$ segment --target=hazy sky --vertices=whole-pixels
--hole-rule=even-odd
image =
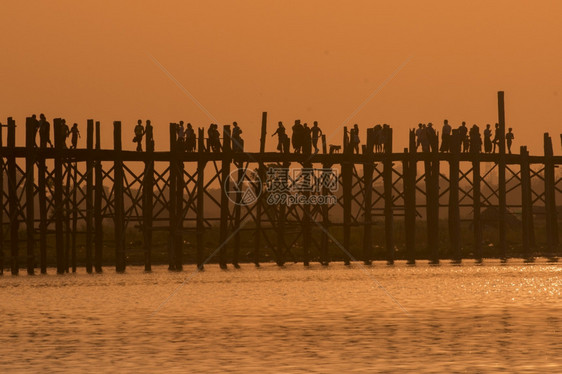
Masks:
[[[421,122],[434,122],[439,129],[445,117],[456,126],[463,120],[481,125],[497,122],[497,90],[505,90],[507,127],[514,127],[516,148],[524,142],[536,153],[542,153],[542,133],[560,134],[562,121],[562,1],[349,1],[134,1],[50,1],[2,2],[0,29],[0,122],[12,115],[19,125],[18,141],[24,143],[23,123],[28,114],[44,112],[48,118],[63,117],[84,127],[87,117],[102,121],[103,147],[112,146],[112,120],[123,120],[124,131],[131,132],[137,118],[151,119],[156,128],[156,149],[168,149],[168,123],[183,120],[203,127],[216,120],[221,125],[236,121],[243,127],[247,150],[257,150],[262,110],[269,112],[269,135],[279,119],[290,126],[296,117],[309,124],[316,119],[328,134],[337,131],[329,143],[341,143],[341,125],[359,123],[363,141],[366,126],[387,122],[395,128],[395,150],[407,144],[407,129]],[[160,63],[207,110],[202,110],[160,67]],[[133,150],[132,136],[123,135],[124,146]],[[555,135],[555,152],[560,154],[559,135]],[[275,148],[273,139],[268,137],[268,151]]]

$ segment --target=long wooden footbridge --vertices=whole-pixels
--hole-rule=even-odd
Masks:
[[[58,273],[73,271],[83,264],[88,272],[101,272],[109,251],[118,273],[125,270],[132,251],[141,251],[146,271],[152,270],[155,232],[165,232],[167,259],[170,270],[181,270],[185,262],[195,262],[201,269],[208,261],[216,261],[225,269],[230,262],[236,267],[241,259],[255,262],[274,260],[280,265],[288,261],[319,262],[325,265],[338,258],[347,264],[357,258],[368,264],[375,258],[385,258],[390,265],[399,257],[411,264],[423,257],[436,264],[445,257],[459,263],[463,257],[481,258],[494,256],[504,259],[516,256],[528,259],[541,254],[555,260],[560,253],[556,199],[562,194],[561,181],[554,171],[562,162],[562,157],[554,156],[551,136],[544,133],[544,155],[533,156],[522,146],[519,154],[506,154],[505,137],[504,94],[498,92],[498,106],[500,131],[499,154],[462,153],[459,135],[453,131],[450,152],[417,152],[414,131],[409,133],[409,147],[400,152],[392,152],[392,129],[382,153],[373,152],[372,129],[367,132],[367,143],[360,154],[354,153],[344,130],[342,154],[326,152],[326,138],[322,137],[322,152],[316,154],[266,153],[267,113],[262,114],[260,152],[236,152],[231,149],[231,128],[224,125],[221,152],[211,152],[206,149],[203,129],[198,129],[196,152],[186,152],[177,145],[177,124],[170,124],[170,150],[156,151],[148,144],[146,153],[122,150],[121,121],[113,122],[113,149],[100,149],[101,125],[93,120],[87,120],[86,149],[66,149],[61,119],[54,119],[54,148],[36,147],[33,119],[26,120],[26,146],[16,146],[16,123],[9,117],[6,125],[7,143],[2,142],[4,130],[0,131],[0,207],[0,271],[9,266],[13,275],[25,264],[28,273],[46,272],[52,255]],[[271,164],[287,169],[294,166],[337,170],[337,202],[333,204],[269,204],[266,185],[249,180],[257,199],[250,204],[240,204],[242,192],[235,193],[234,202],[228,194],[228,186],[241,182],[250,169],[263,181]],[[135,248],[127,238],[134,227],[142,232],[142,242]],[[492,242],[485,242],[482,231],[491,224],[497,236]],[[301,192],[306,196],[329,193],[325,185],[321,190]],[[397,235],[404,239],[401,247],[396,244]],[[544,224],[544,232],[538,229],[537,219]]]

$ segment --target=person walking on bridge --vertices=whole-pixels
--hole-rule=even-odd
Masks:
[[[78,129],[78,124],[76,123],[75,122],[70,130],[71,138],[71,149],[76,149],[77,147],[78,138],[80,138],[80,133]]]
[[[277,130],[272,134],[272,137],[276,135],[278,136],[278,143],[277,150],[281,152],[281,153],[285,153],[288,152],[289,141],[288,137],[286,133],[286,129],[281,121],[279,121]]]
[[[132,141],[137,143],[137,146],[136,151],[138,152],[142,152],[142,140],[145,133],[145,129],[142,125],[142,121],[143,120],[139,119],[136,126],[135,125],[134,132],[135,136]]]
[[[321,129],[319,128],[318,123],[317,121],[314,121],[313,126],[311,129],[312,140],[312,144],[315,150],[316,155],[319,151],[318,146],[318,141],[319,139],[322,135],[323,134]]]
[[[44,148],[48,145],[53,148],[53,145],[50,139],[50,124],[46,119],[45,115],[42,112],[40,115],[39,127],[40,137],[40,144],[42,148]]]
[[[512,131],[512,128],[509,128],[508,132],[506,135],[506,140],[508,152],[510,154],[512,153],[511,150],[512,143],[514,139],[514,135]]]

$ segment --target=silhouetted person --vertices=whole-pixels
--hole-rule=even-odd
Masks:
[[[512,153],[511,150],[512,143],[514,139],[514,135],[512,131],[512,128],[509,128],[508,132],[506,135],[506,140],[508,152],[510,154]]]
[[[35,114],[33,114],[31,118],[32,118],[33,124],[33,138],[34,146],[37,147],[37,143],[36,138],[40,128],[40,123],[37,119]]]
[[[354,153],[359,154],[359,145],[360,141],[359,136],[359,132],[358,125],[354,124],[353,128],[350,130],[349,135],[349,140],[351,149],[351,153]]]
[[[386,152],[387,150],[387,145],[391,139],[391,129],[389,125],[387,124],[383,124],[379,140],[380,140],[380,144],[381,152]]]
[[[300,153],[302,149],[304,137],[304,128],[302,124],[301,125],[300,120],[295,120],[295,123],[292,128],[292,142],[293,148],[295,153]]]
[[[487,123],[486,128],[484,131],[484,149],[485,153],[490,153],[492,150],[492,140],[491,135],[492,137],[491,125]]]
[[[44,114],[40,114],[39,129],[41,141],[41,147],[44,148],[48,145],[53,148],[53,145],[50,139],[50,124],[46,119],[45,115]]]
[[[421,124],[421,128],[418,128],[419,132],[418,140],[418,144],[422,146],[422,152],[429,152],[430,150],[430,145],[427,127],[425,124]]]
[[[211,124],[207,132],[208,133],[208,137],[207,141],[208,145],[208,151],[217,152],[219,152],[221,149],[220,139],[220,135],[217,124]]]
[[[469,151],[469,147],[468,130],[465,123],[464,120],[459,128],[459,132],[460,140],[462,145],[462,149],[463,153],[465,153]]]
[[[193,128],[191,124],[192,123],[187,123],[187,128],[186,126],[185,134],[186,150],[187,152],[191,152],[195,151],[196,145],[196,136]]]
[[[244,141],[241,137],[242,131],[240,127],[238,126],[237,122],[233,122],[232,137],[232,150],[235,152],[243,152],[244,145]]]
[[[416,151],[422,144],[421,142],[422,138],[422,133],[424,130],[424,126],[421,122],[420,124],[419,122],[418,127],[415,132],[416,140]]]
[[[135,136],[132,141],[137,143],[137,146],[136,151],[141,153],[142,149],[142,140],[145,133],[145,129],[142,125],[142,121],[143,120],[139,119],[136,126],[135,125],[134,132]]]
[[[63,141],[63,147],[66,148],[67,148],[67,146],[66,141],[70,134],[70,130],[67,124],[65,119],[62,119],[61,123],[61,127],[60,129],[61,133],[61,137]]]
[[[479,128],[475,123],[470,130],[469,134],[470,140],[470,152],[473,153],[480,153],[482,149],[482,139],[480,133]]]
[[[432,123],[428,123],[426,130],[427,134],[427,138],[429,143],[429,145],[431,152],[433,152],[437,150],[438,145],[438,141],[437,134],[434,129]]]
[[[493,143],[493,153],[497,152],[496,151],[496,146],[498,146],[499,148],[500,134],[499,123],[496,123],[495,126],[494,136]]]
[[[383,129],[381,125],[377,124],[373,129],[373,142],[376,154],[382,152],[382,139],[383,135],[382,133]]]
[[[180,121],[177,131],[178,140],[184,141],[185,139],[185,133],[184,122],[182,121]]]
[[[446,120],[445,118],[443,127],[441,137],[442,135],[442,140],[440,150],[442,152],[449,152],[450,150],[451,144],[450,146],[451,133],[452,129],[450,125],[449,124],[447,118]]]
[[[311,129],[311,133],[312,145],[315,149],[315,153],[319,153],[318,145],[318,141],[322,134],[322,130],[319,128],[318,123],[317,121],[314,121],[313,126]]]
[[[150,120],[146,120],[146,124],[144,132],[147,145],[147,151],[154,151],[154,142],[153,131],[153,127]]]
[[[76,123],[75,122],[70,130],[71,138],[71,149],[75,149],[77,148],[78,138],[80,138],[80,133],[78,129],[78,124]]]
[[[289,141],[288,137],[286,133],[286,129],[281,121],[279,121],[277,130],[272,134],[272,137],[276,135],[278,136],[278,143],[277,150],[281,152],[281,153],[285,153],[288,152],[288,145]]]

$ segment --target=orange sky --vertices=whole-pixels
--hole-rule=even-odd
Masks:
[[[395,76],[366,103],[348,123],[360,123],[363,136],[366,126],[386,122],[395,127],[395,150],[407,144],[407,129],[421,122],[434,122],[440,128],[444,117],[457,126],[462,120],[483,125],[497,121],[496,91],[506,91],[506,124],[515,128],[516,148],[524,141],[534,153],[542,153],[542,132],[561,133],[562,114],[562,1],[492,1],[350,1],[168,1],[154,2],[136,1],[49,1],[5,2],[1,5],[0,40],[0,122],[12,115],[19,125],[18,143],[23,144],[23,126],[26,115],[43,112],[50,118],[61,116],[84,127],[87,117],[102,121],[103,147],[112,146],[112,120],[123,120],[124,131],[131,132],[137,118],[151,119],[156,128],[156,150],[168,149],[168,123],[184,120],[203,127],[212,121],[154,62],[152,55],[192,94],[221,125],[237,121],[243,127],[247,150],[257,150],[262,110],[269,113],[269,134],[279,119],[290,125],[296,117],[310,123],[316,119],[328,134],[339,127],[395,72]],[[341,129],[328,143],[341,143]],[[123,137],[124,147],[134,149],[128,135]],[[560,154],[559,135],[555,137],[555,152]],[[274,150],[274,143],[269,136],[267,150]]]

